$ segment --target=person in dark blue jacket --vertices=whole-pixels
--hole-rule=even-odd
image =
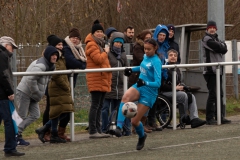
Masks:
[[[69,33],[69,37],[68,35],[64,40],[65,40],[63,44],[63,50],[66,61],[66,65],[67,69],[85,69],[86,67],[86,57],[84,49],[82,47],[81,38],[79,30],[75,28],[72,28]],[[77,76],[79,74],[74,74],[74,88],[76,84]]]

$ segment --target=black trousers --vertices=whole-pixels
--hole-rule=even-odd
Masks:
[[[206,109],[206,119],[207,121],[211,119],[217,119],[217,105],[216,86],[216,75],[214,74],[206,74],[205,73],[204,78],[207,84],[208,91],[209,91],[207,100]],[[225,105],[223,103],[223,93],[222,80],[222,76],[220,76],[220,94],[221,112],[221,117],[222,119],[225,115]]]

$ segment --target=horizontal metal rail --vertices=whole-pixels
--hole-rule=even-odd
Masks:
[[[239,60],[235,62],[230,62],[210,63],[205,63],[189,64],[185,64],[167,65],[163,65],[162,68],[189,68],[196,67],[213,66],[217,66],[216,76],[217,94],[217,121],[219,126],[221,124],[220,119],[220,112],[221,114],[220,107],[220,66],[231,65],[240,65],[240,64]],[[60,70],[56,71],[38,72],[13,72],[14,77],[15,76],[23,76],[42,75],[46,75],[65,74],[71,74],[70,81],[72,93],[71,93],[73,98],[74,97],[73,86],[73,74],[76,73],[81,73],[100,72],[105,72],[122,71],[126,68],[124,67],[120,67],[118,68],[108,68],[92,69],[78,70],[80,69],[74,70]],[[173,91],[172,89],[173,95],[175,95],[172,100],[173,106],[173,130],[176,130],[176,87],[177,86],[173,85]],[[74,113],[71,114],[70,123],[70,127],[71,141],[74,141]],[[124,91],[128,90],[127,89],[127,78],[128,77],[124,76]],[[176,76],[173,76],[173,82],[176,82]],[[177,74],[175,73],[176,71],[174,69],[173,74],[173,75]]]

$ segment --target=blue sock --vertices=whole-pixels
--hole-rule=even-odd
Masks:
[[[122,108],[124,104],[122,101],[119,106],[117,120],[117,127],[122,128],[125,118],[125,117],[122,113]]]
[[[140,122],[139,126],[135,127],[136,133],[138,134],[139,138],[145,137],[144,136],[144,130],[142,122]]]

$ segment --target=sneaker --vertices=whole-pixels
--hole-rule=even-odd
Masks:
[[[198,118],[194,118],[196,119],[192,119],[191,122],[191,128],[196,128],[201,126],[207,123],[205,122],[207,121],[202,120]]]
[[[231,122],[232,121],[224,118],[221,119],[221,124],[230,124]]]
[[[211,120],[207,120],[206,123],[208,125],[216,125],[217,123],[217,121],[213,119],[209,119]]]
[[[101,133],[100,134],[104,137],[102,138],[107,138],[111,136],[109,134]]]
[[[4,153],[5,157],[17,156],[21,156],[25,155],[25,153],[21,153],[17,151],[9,151],[11,152],[6,152]]]
[[[23,146],[27,146],[31,144],[30,143],[26,141],[23,139],[22,140],[22,135],[18,134],[20,135],[17,135],[17,145]]]
[[[137,150],[141,150],[144,146],[146,138],[147,138],[147,134],[145,133],[144,132],[144,137],[140,138],[139,138],[136,148]]]
[[[117,127],[114,131],[114,135],[117,137],[121,137],[122,136],[122,132],[120,127]]]
[[[97,132],[98,133],[90,134],[89,138],[94,138],[92,139],[101,138],[107,138],[111,136],[109,135],[106,136],[106,134],[102,135],[104,134],[100,134]]]

